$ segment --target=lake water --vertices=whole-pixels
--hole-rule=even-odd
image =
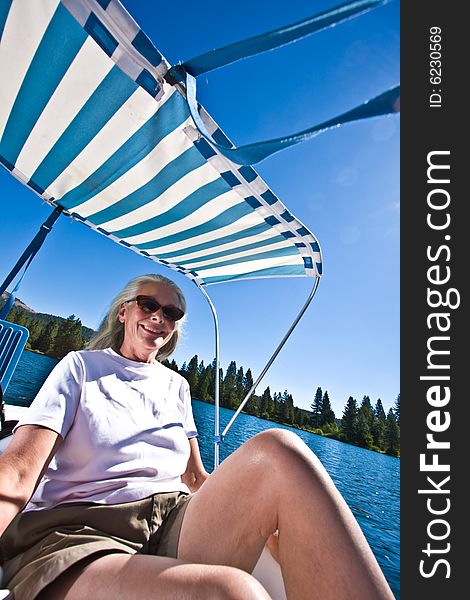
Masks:
[[[266,429],[277,427],[295,431],[320,459],[356,517],[388,581],[396,598],[400,598],[399,564],[400,558],[399,536],[400,518],[399,511],[400,465],[399,459],[377,453],[248,415],[242,413],[234,423],[220,449],[221,461],[252,436]],[[28,406],[57,360],[30,352],[24,352],[5,395],[6,403]],[[214,415],[213,406],[195,400],[192,405],[199,434],[199,439],[203,461],[208,471],[213,471],[213,449]],[[233,411],[222,408],[220,414],[221,432],[231,418]]]

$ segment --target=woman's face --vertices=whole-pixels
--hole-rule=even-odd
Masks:
[[[176,327],[176,323],[165,316],[162,308],[151,313],[140,307],[135,300],[131,302],[125,302],[121,305],[118,317],[120,322],[124,324],[124,340],[120,350],[121,354],[127,358],[142,362],[154,362],[158,351],[171,339]],[[148,282],[140,286],[136,295],[149,296],[162,307],[173,307],[182,308],[177,295],[173,289],[164,283]]]

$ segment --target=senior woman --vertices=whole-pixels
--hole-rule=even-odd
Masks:
[[[184,296],[172,280],[156,275],[146,275],[133,279],[114,301],[89,349],[68,354],[52,371],[0,460],[0,527],[6,584],[12,589],[16,600],[54,599],[222,599],[261,600],[270,596],[250,574],[266,542],[280,564],[289,600],[389,599],[394,598],[354,517],[316,457],[296,435],[282,430],[269,430],[252,438],[227,458],[209,477],[200,458],[187,380],[160,364],[175,349],[186,308]]]

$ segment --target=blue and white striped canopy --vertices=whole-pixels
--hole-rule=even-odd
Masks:
[[[0,161],[12,174],[52,205],[62,207],[67,214],[125,246],[157,262],[180,271],[202,285],[242,278],[321,275],[321,252],[315,236],[287,210],[252,167],[235,165],[199,134],[190,115],[181,85],[171,86],[163,79],[170,66],[117,0],[2,0],[0,7]],[[201,107],[200,115],[215,140],[227,143],[227,138]]]

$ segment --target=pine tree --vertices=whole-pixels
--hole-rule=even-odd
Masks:
[[[213,389],[211,385],[213,381],[212,371],[210,366],[209,366],[203,370],[205,371],[199,373],[198,383],[195,397],[205,402],[213,402],[212,393],[213,395]]]
[[[313,401],[311,405],[312,415],[311,419],[311,423],[312,427],[318,428],[320,425],[322,409],[322,404],[323,396],[321,387],[318,387]]]
[[[211,364],[206,367],[204,377],[207,381],[207,402],[214,403],[215,391],[215,383],[216,363],[216,359],[214,359]],[[220,398],[220,388],[219,390],[219,400]],[[221,381],[221,377],[219,383],[219,385]]]
[[[374,411],[374,423],[371,432],[373,438],[373,442],[376,447],[380,449],[385,450],[384,442],[384,438],[386,422],[386,415],[382,403],[381,399],[379,398],[376,403]]]
[[[280,398],[281,400],[281,394],[277,392],[274,392],[273,397],[273,407],[271,419],[276,421],[280,421],[281,419],[281,409],[280,405],[281,403]]]
[[[286,412],[285,399],[285,395],[287,392],[285,390],[284,394],[279,393],[278,397],[278,401],[277,408],[278,409],[277,420],[282,423],[286,423]]]
[[[279,402],[279,417],[281,422],[287,424],[292,424],[294,420],[294,412],[293,399],[286,389],[281,396]]]
[[[27,320],[27,328],[30,334],[28,339],[29,344],[32,349],[36,349],[37,345],[37,341],[39,338],[44,328],[44,324],[33,317]]]
[[[249,368],[246,372],[244,376],[243,382],[244,392],[244,397],[246,396],[251,389],[253,385],[254,381],[252,375],[251,369]]]
[[[346,441],[350,443],[355,443],[357,440],[357,426],[358,412],[357,403],[355,399],[351,396],[350,396],[345,407],[341,421],[341,431],[344,436]]]
[[[301,409],[296,406],[294,406],[294,424],[301,428],[304,426],[305,420],[305,412]]]
[[[331,407],[331,402],[330,404],[329,396],[326,390],[323,395],[321,406],[322,406],[322,411],[320,415],[320,426],[322,427],[328,424],[333,424],[335,421],[335,414]]]
[[[243,366],[242,368],[242,365],[238,370],[236,374],[236,379],[235,379],[237,395],[238,403],[241,403],[245,396],[244,379],[245,379]]]
[[[224,406],[223,402],[224,394],[224,379],[223,370],[220,366],[218,375],[219,379],[218,378],[219,384],[219,399],[220,405]],[[215,393],[215,378],[214,380],[214,395]]]
[[[51,320],[42,331],[36,341],[35,345],[35,349],[46,354],[50,352],[54,345],[57,334],[59,328],[57,320]]]
[[[63,358],[68,352],[81,349],[83,347],[82,326],[81,321],[72,314],[68,318],[60,322],[57,333],[51,353],[55,358]]]
[[[212,402],[215,402],[215,392],[216,370],[216,359],[214,359],[212,363],[207,368],[207,373],[209,382],[208,385],[208,392],[210,396]],[[220,378],[219,381],[220,384]]]
[[[227,369],[226,376],[230,377],[233,381],[235,383],[237,371],[237,368],[236,361],[231,361]]]
[[[294,422],[294,404],[292,395],[289,392],[285,397],[285,409],[286,421],[284,421],[288,424],[293,424]]]
[[[225,407],[231,409],[236,409],[238,405],[237,402],[236,376],[237,370],[236,363],[235,361],[231,361],[228,368],[223,382],[221,394],[221,404]]]
[[[172,370],[176,372],[178,372],[179,371],[178,366],[175,360],[176,359],[171,359],[173,360],[169,361],[168,367]]]
[[[245,411],[251,414],[256,415],[260,415],[260,401],[255,394],[255,390],[254,389],[245,407]],[[250,391],[253,385],[253,379],[251,369],[248,369],[245,374],[242,381],[243,389],[243,400]]]
[[[381,399],[379,397],[378,399],[375,408],[375,414],[376,418],[384,422],[385,424],[386,420],[386,416]]]
[[[400,425],[400,394],[398,394],[395,403],[393,410],[396,421],[399,427]]]
[[[198,372],[199,363],[198,356],[194,355],[189,362],[184,376],[187,380],[191,390],[192,394],[195,394],[198,385],[199,371]]]
[[[260,417],[268,419],[272,418],[273,412],[273,401],[270,390],[270,387],[268,386],[263,393],[260,400]]]
[[[361,407],[358,411],[357,419],[356,424],[356,441],[360,447],[369,448],[373,445],[373,438],[371,434],[366,412]]]
[[[357,442],[361,447],[370,448],[373,444],[373,440],[372,431],[373,429],[375,416],[373,410],[369,396],[364,396],[358,411],[357,426]]]
[[[369,396],[364,396],[359,410],[362,412],[367,423],[369,429],[371,429],[373,425],[375,415],[372,406]]]
[[[393,409],[390,409],[387,415],[385,435],[385,442],[386,446],[385,450],[387,454],[394,456],[399,456],[400,452],[400,432],[395,416]]]

